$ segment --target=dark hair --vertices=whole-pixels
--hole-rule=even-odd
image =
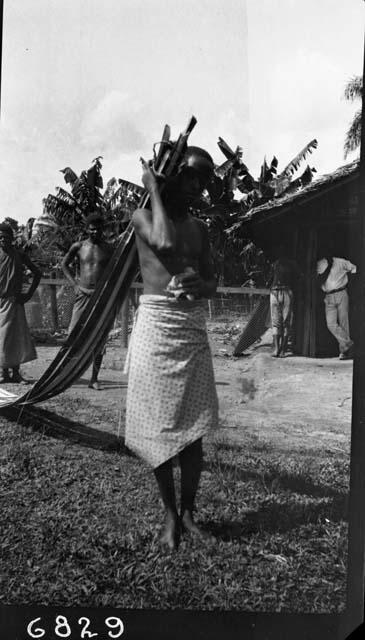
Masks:
[[[0,232],[7,235],[12,239],[13,239],[14,235],[12,227],[9,224],[5,223],[0,223]]]
[[[85,220],[85,225],[88,226],[91,224],[99,225],[100,226],[104,226],[104,221],[103,217],[100,213],[96,212],[93,212],[89,214]]]
[[[185,151],[182,161],[179,168],[180,171],[190,167],[201,173],[208,175],[213,175],[214,167],[214,163],[212,158],[208,152],[203,149],[199,147],[192,146],[188,146]]]

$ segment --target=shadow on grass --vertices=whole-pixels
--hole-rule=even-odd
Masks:
[[[344,493],[337,489],[327,485],[325,486],[319,485],[309,478],[282,470],[264,472],[245,469],[239,466],[234,465],[227,463],[219,462],[219,473],[228,478],[233,478],[239,481],[257,480],[269,486],[273,483],[278,483],[282,489],[287,489],[293,492],[311,496],[329,498],[327,497],[343,498]],[[216,462],[203,462],[203,468],[212,473],[216,473],[217,469]]]
[[[92,448],[109,451],[118,452],[131,457],[135,457],[133,453],[126,447],[123,438],[69,419],[47,410],[32,406],[28,407],[15,407],[1,409],[1,415],[10,420],[35,431],[40,431],[49,436],[65,440]]]
[[[231,541],[239,541],[243,538],[258,533],[283,533],[305,525],[322,523],[326,520],[339,523],[347,520],[348,508],[346,497],[334,499],[326,503],[308,504],[293,504],[283,503],[279,504],[274,502],[261,504],[257,510],[248,511],[241,521],[237,520],[223,520],[217,521],[209,520],[204,523],[204,528],[216,538],[226,542]]]

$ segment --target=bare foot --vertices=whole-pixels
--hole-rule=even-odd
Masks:
[[[180,540],[180,533],[181,533],[178,519],[177,514],[173,515],[167,514],[164,528],[160,540],[161,544],[167,548],[172,551],[176,551],[178,548]]]
[[[99,382],[97,381],[90,381],[88,387],[93,389],[96,390],[101,390],[101,386]]]
[[[181,518],[181,523],[183,531],[185,531],[197,536],[203,539],[209,540],[213,540],[213,538],[210,534],[199,527],[194,521],[192,515],[190,511],[185,511]]]
[[[15,372],[12,377],[11,380],[11,382],[19,384],[26,385],[31,384],[30,381],[27,380],[23,378],[21,374],[19,372]]]
[[[271,354],[271,356],[276,358],[279,357],[279,352],[275,351]]]

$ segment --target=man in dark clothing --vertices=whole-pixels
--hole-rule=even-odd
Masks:
[[[20,364],[34,360],[37,356],[32,337],[30,333],[25,314],[24,305],[31,298],[39,283],[41,276],[40,271],[27,255],[13,246],[14,237],[12,229],[9,224],[4,223],[0,225],[0,367],[1,374],[0,383],[26,383],[19,370]],[[27,293],[22,293],[22,279],[24,266],[34,275]],[[8,372],[12,368],[12,377]]]

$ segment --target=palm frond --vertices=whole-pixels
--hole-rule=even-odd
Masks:
[[[349,101],[353,101],[357,99],[361,99],[363,90],[363,81],[361,76],[353,76],[347,83],[344,90],[344,98]]]
[[[107,185],[103,195],[103,198],[107,201],[112,197],[117,190],[118,188],[118,183],[117,179],[114,177],[107,182]]]
[[[58,187],[56,188],[57,196],[60,200],[66,204],[73,207],[78,205],[75,199],[72,194],[71,194],[62,188]]]
[[[360,147],[361,137],[361,129],[362,111],[360,108],[356,113],[345,136],[344,153],[345,160],[348,154],[354,151]]]
[[[59,171],[63,173],[66,184],[70,184],[73,185],[74,183],[78,178],[76,174],[70,167],[66,167],[66,168]]]
[[[299,167],[302,161],[306,159],[308,153],[312,153],[312,149],[317,148],[318,144],[317,140],[313,139],[291,160],[278,177],[278,181],[285,177],[289,177],[294,174]]]

